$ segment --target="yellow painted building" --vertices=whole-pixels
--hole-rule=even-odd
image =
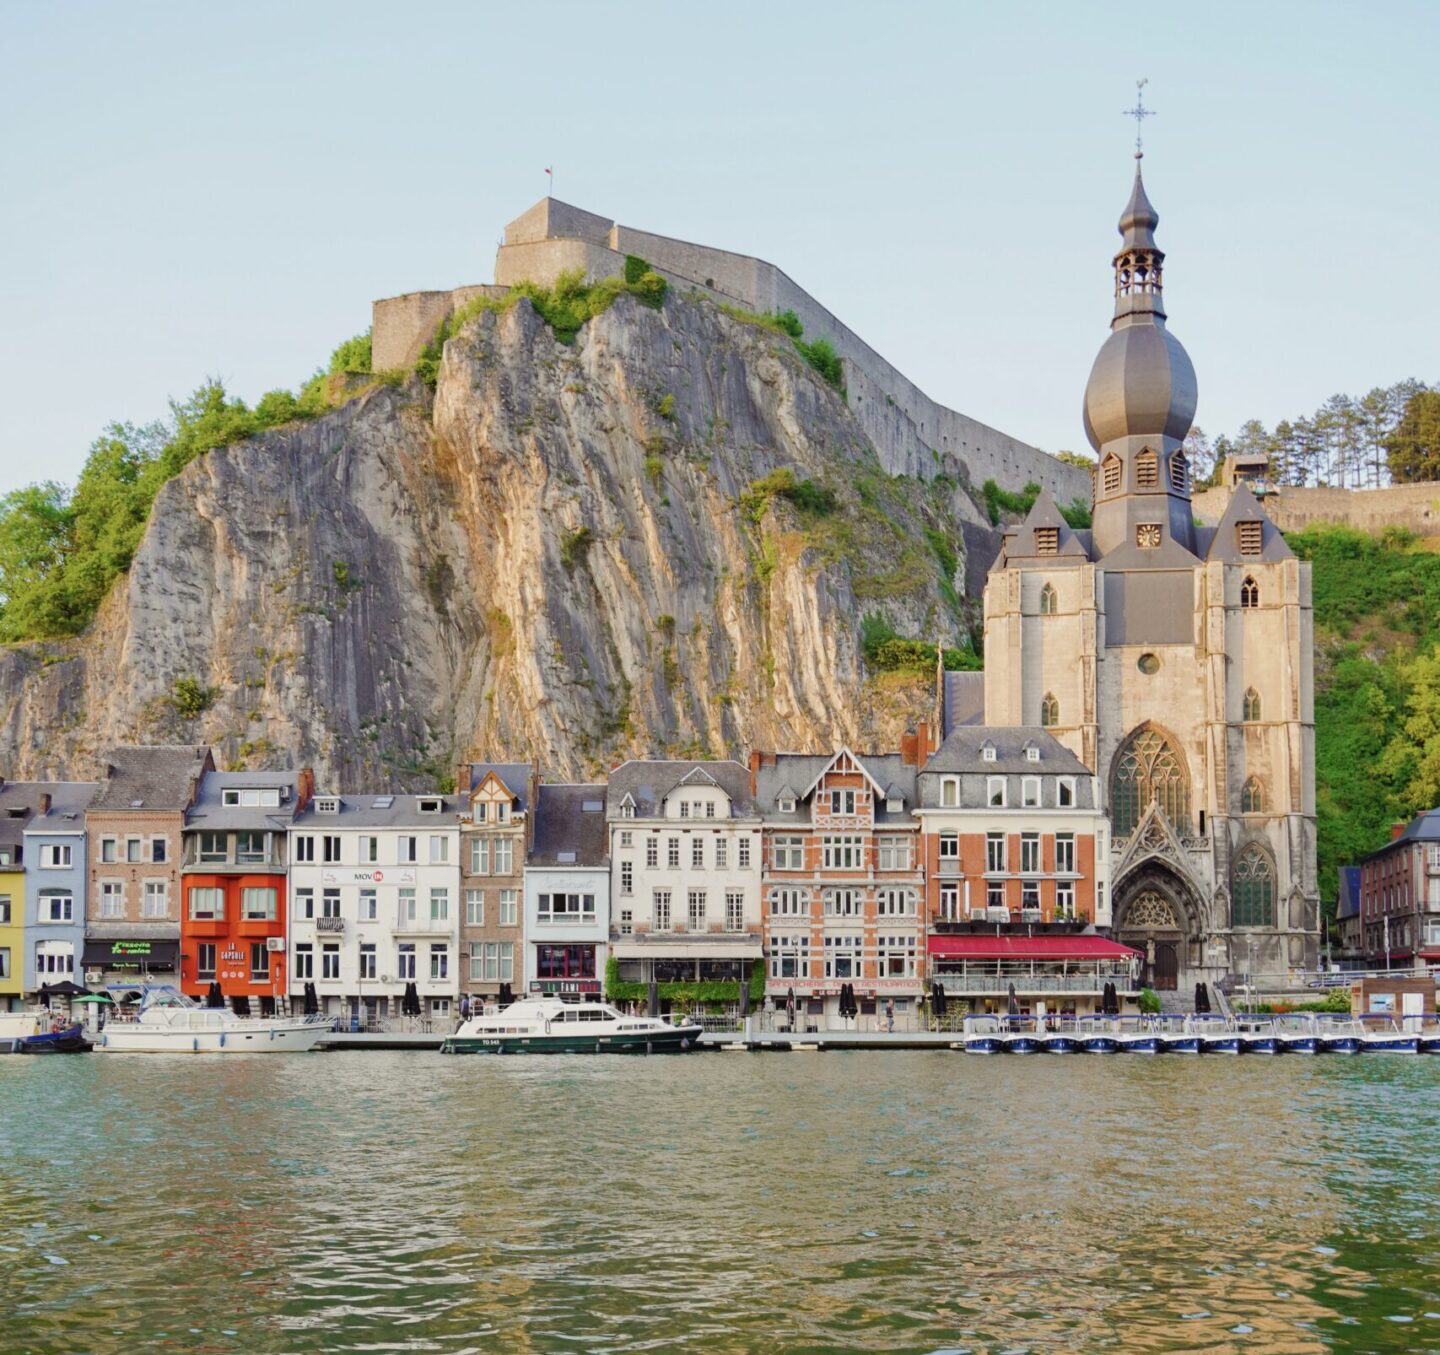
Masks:
[[[18,847],[0,846],[0,1011],[21,1009],[24,959],[25,877],[23,869],[10,868],[18,854]]]

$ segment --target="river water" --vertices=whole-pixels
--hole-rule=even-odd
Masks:
[[[460,1059],[417,1053],[340,1053],[291,1056],[104,1056],[0,1059],[0,1350],[7,1352],[456,1352],[1203,1351],[1440,1350],[1440,1057],[978,1057],[941,1052]]]

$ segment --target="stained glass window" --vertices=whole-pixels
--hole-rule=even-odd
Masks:
[[[1040,595],[1040,603],[1039,610],[1042,615],[1055,615],[1057,610],[1057,598],[1055,590],[1051,584],[1047,582],[1042,588]]]
[[[1236,859],[1232,872],[1233,925],[1240,927],[1270,927],[1274,925],[1275,869],[1269,854],[1258,844],[1250,844]]]
[[[1059,724],[1059,711],[1058,702],[1054,695],[1046,693],[1041,705],[1041,727],[1052,727]]]
[[[1111,788],[1111,815],[1113,831],[1117,837],[1129,836],[1152,801],[1157,803],[1174,829],[1183,835],[1190,832],[1190,810],[1188,776],[1183,756],[1165,737],[1149,727],[1143,727],[1129,736],[1116,756]]]

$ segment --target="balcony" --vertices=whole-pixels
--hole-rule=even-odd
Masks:
[[[397,934],[423,934],[427,935],[440,934],[450,935],[454,930],[454,925],[449,917],[437,918],[427,916],[409,917],[402,914],[397,919],[394,930]]]
[[[320,933],[343,933],[345,926],[345,921],[342,917],[323,916],[314,919],[316,931]]]
[[[941,973],[933,975],[932,981],[940,983],[947,994],[961,996],[969,994],[1006,994],[1013,983],[1017,994],[1052,993],[1101,994],[1106,983],[1114,983],[1120,992],[1138,992],[1139,984],[1131,979],[1128,969],[1113,973],[1104,972],[1077,974],[1043,974],[996,972],[956,974]]]

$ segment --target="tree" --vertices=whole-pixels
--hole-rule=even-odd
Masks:
[[[1390,776],[1406,812],[1412,814],[1440,803],[1440,647],[1416,654],[1400,666],[1400,676],[1406,691],[1403,723],[1388,745],[1381,761],[1381,770]]]
[[[7,641],[33,636],[48,636],[66,633],[66,605],[50,585],[64,568],[73,516],[64,487],[50,480],[16,490],[0,499],[0,640]]]
[[[1192,483],[1197,486],[1203,485],[1209,478],[1214,468],[1214,455],[1207,436],[1199,425],[1191,427],[1184,440],[1182,450],[1189,465]]]
[[[1421,389],[1410,394],[1395,430],[1384,440],[1390,473],[1396,483],[1413,483],[1440,479],[1440,391]]]

